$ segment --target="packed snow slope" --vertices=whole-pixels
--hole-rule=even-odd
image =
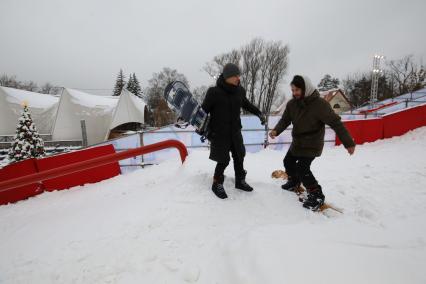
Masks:
[[[233,169],[228,167],[225,186],[230,197],[224,201],[216,198],[210,190],[214,163],[208,159],[208,151],[195,151],[182,166],[178,157],[163,164],[143,169],[99,183],[64,191],[48,193],[14,204],[0,207],[0,283],[263,283],[426,283],[426,127],[399,137],[358,146],[354,156],[349,156],[342,146],[325,150],[322,157],[313,162],[313,170],[324,189],[327,201],[344,210],[344,214],[330,211],[324,214],[304,210],[294,194],[280,190],[281,181],[270,179],[271,171],[282,168],[282,159],[285,153],[267,150],[247,156],[245,165],[248,171],[248,181],[256,190],[251,193],[238,191],[233,186]]]

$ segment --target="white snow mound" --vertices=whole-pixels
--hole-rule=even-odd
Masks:
[[[315,213],[303,209],[294,194],[280,190],[281,181],[270,179],[271,171],[282,168],[283,152],[266,150],[246,156],[247,181],[256,189],[251,194],[234,189],[232,162],[227,170],[225,185],[229,198],[225,201],[217,199],[210,190],[214,162],[208,160],[208,151],[194,151],[182,166],[177,155],[174,160],[98,183],[65,191],[48,193],[18,203],[0,207],[0,283],[261,283],[407,283],[426,283],[426,204],[426,126],[399,137],[358,146],[354,156],[349,156],[342,146],[325,150],[323,156],[313,162],[312,170],[322,186],[328,202],[344,210],[344,215],[335,212]]]

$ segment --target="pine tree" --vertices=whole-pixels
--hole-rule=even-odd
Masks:
[[[119,96],[121,93],[126,84],[124,75],[122,69],[120,69],[120,71],[117,77],[116,82],[114,89],[113,96]]]
[[[142,90],[139,82],[134,72],[133,75],[133,91],[132,93],[139,97],[142,97]]]
[[[129,74],[129,79],[127,83],[126,89],[131,93],[134,93],[134,88],[135,88],[134,84],[134,80],[132,74]]]
[[[8,154],[10,162],[14,162],[26,159],[31,158],[43,157],[45,154],[44,143],[42,139],[37,131],[32,119],[27,105],[25,103],[23,113],[19,119],[14,140]]]
[[[339,87],[340,81],[338,78],[332,78],[332,76],[328,74],[326,74],[321,80],[318,86],[319,91],[326,91],[334,89],[336,89]]]

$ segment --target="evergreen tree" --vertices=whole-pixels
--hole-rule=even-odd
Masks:
[[[119,96],[121,93],[126,84],[124,75],[122,69],[120,69],[120,71],[117,77],[116,82],[114,89],[113,96]]]
[[[133,79],[132,77],[133,85],[133,91],[132,93],[139,97],[142,97],[142,90],[139,82],[134,72],[133,74]]]
[[[134,93],[135,85],[134,80],[132,74],[129,74],[129,79],[127,83],[126,89],[131,93]]]
[[[332,78],[331,75],[327,74],[321,79],[321,80],[318,86],[319,91],[326,91],[334,89],[337,89],[339,86],[340,82],[338,78]]]
[[[32,119],[27,105],[24,105],[24,110],[18,122],[16,133],[14,140],[8,154],[10,162],[14,162],[26,159],[31,158],[43,157],[45,154],[44,143],[42,139],[37,131]]]

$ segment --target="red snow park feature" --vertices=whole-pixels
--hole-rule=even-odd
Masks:
[[[40,159],[31,159],[9,165],[0,170],[0,205],[18,201],[41,193],[45,191],[60,190],[69,188],[74,186],[97,182],[113,177],[121,173],[118,163],[121,160],[170,148],[176,148],[179,152],[182,163],[184,162],[188,154],[186,146],[181,142],[177,140],[167,140],[160,142],[116,153],[112,145],[89,148],[84,150],[74,152]]]
[[[39,183],[35,182],[33,183],[29,183],[23,186],[16,186],[13,190],[9,190],[0,192],[0,205],[5,204],[9,202],[14,202],[34,196],[43,192],[42,186]],[[32,174],[37,173],[36,159],[32,158],[33,159],[29,159],[9,165],[0,170],[0,181],[11,180],[23,176]]]
[[[351,120],[343,122],[354,139],[356,144],[362,144],[366,142],[373,142],[381,139],[385,139],[402,135],[411,130],[421,127],[426,126],[426,104],[413,107],[392,113],[377,118],[371,119]],[[336,136],[335,144],[340,146],[341,142],[340,139]]]
[[[366,114],[375,112],[381,109],[382,109],[392,106],[396,104],[398,104],[398,102],[390,102],[392,103],[385,104],[377,107],[373,109],[363,110],[364,111],[359,111],[360,114]]]

